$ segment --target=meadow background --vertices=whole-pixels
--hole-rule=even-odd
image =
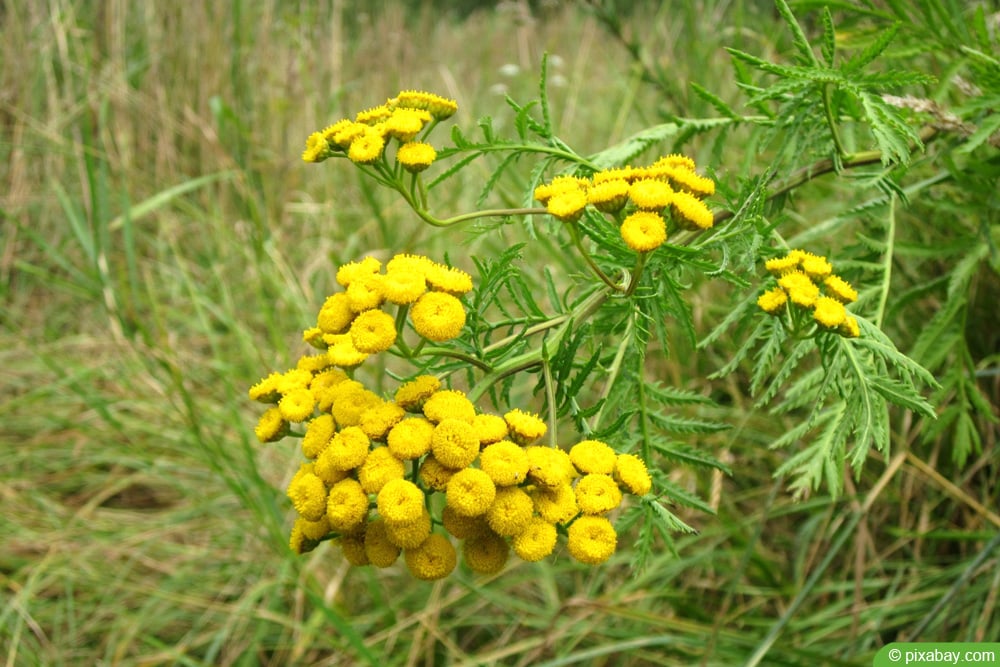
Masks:
[[[733,476],[672,469],[671,480],[706,497],[718,514],[679,513],[697,529],[635,571],[624,534],[618,555],[599,569],[575,565],[564,555],[540,564],[516,563],[492,579],[462,571],[434,585],[415,581],[401,568],[352,570],[329,545],[300,559],[286,548],[292,511],[282,492],[300,457],[288,443],[262,447],[251,432],[260,409],[246,401],[246,388],[263,374],[288,367],[302,351],[298,336],[335,285],[332,267],[367,254],[418,251],[472,269],[470,255],[490,256],[527,236],[513,225],[486,234],[431,230],[342,162],[305,166],[299,156],[308,133],[408,88],[426,89],[460,101],[454,122],[469,130],[483,114],[510,131],[505,93],[523,102],[535,98],[542,54],[548,52],[551,105],[560,136],[585,155],[671,116],[712,117],[717,112],[687,85],[694,81],[739,109],[742,102],[725,45],[774,59],[790,52],[792,43],[771,3],[751,0],[639,3],[620,16],[623,41],[581,3],[369,3],[341,1],[156,3],[128,0],[0,3],[0,602],[0,655],[7,665],[646,665],[867,665],[880,645],[902,638],[979,641],[1000,638],[996,421],[971,409],[968,424],[981,444],[962,462],[952,457],[952,430],[922,438],[922,422],[896,412],[890,456],[873,455],[837,501],[820,492],[796,501],[774,472],[788,454],[767,447],[795,421],[752,408],[744,373],[709,381],[739,342],[724,340],[701,352],[679,343],[672,358],[650,360],[649,373],[718,400],[713,416],[734,428],[693,441],[729,463]],[[979,390],[996,413],[1000,280],[986,262],[973,273],[959,333]],[[958,216],[957,202],[941,189],[901,211],[900,291],[919,277],[948,276],[947,258],[934,254],[944,210]],[[747,151],[737,132],[721,145],[710,135],[694,137],[683,149],[735,187],[739,176],[762,173],[768,156]],[[905,352],[942,304],[942,281],[894,310],[885,328]],[[792,228],[842,212],[846,195],[827,179],[803,188],[786,221]],[[708,334],[731,306],[731,287],[707,283],[692,286],[699,334]],[[473,166],[435,207],[443,213],[470,210],[488,169]],[[997,238],[996,174],[984,178],[982,216],[967,224]],[[542,244],[523,260],[529,279],[546,262],[559,265]],[[519,197],[516,177],[498,196]]]

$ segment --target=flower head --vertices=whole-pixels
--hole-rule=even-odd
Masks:
[[[777,257],[769,259],[765,262],[765,267],[767,271],[776,276],[781,276],[798,268],[800,259],[799,254],[795,253],[790,253],[782,257]]]
[[[832,266],[825,257],[806,252],[800,261],[801,270],[814,280],[822,279],[828,276],[832,273]]]
[[[830,297],[822,296],[816,299],[813,316],[816,321],[823,326],[829,328],[837,328],[847,320],[847,313],[843,304],[839,301]]]
[[[443,465],[432,455],[428,455],[423,460],[420,466],[418,473],[420,481],[428,488],[440,492],[445,492],[448,484],[457,471]]]
[[[610,446],[600,440],[584,440],[573,446],[568,453],[575,468],[582,473],[594,473],[611,474],[615,468],[616,458],[616,453]]]
[[[641,210],[628,215],[622,223],[620,230],[622,238],[628,247],[637,252],[649,252],[659,247],[666,241],[667,235],[665,221],[659,213]]]
[[[327,298],[320,310],[317,319],[317,326],[323,333],[334,334],[340,334],[346,331],[355,317],[355,312],[351,309],[349,300],[345,293],[337,293]]]
[[[378,493],[390,481],[396,479],[403,479],[405,475],[405,468],[403,462],[393,456],[387,447],[379,447],[372,450],[358,470],[358,479],[366,493]]]
[[[319,455],[317,462],[322,461],[322,465],[334,470],[347,471],[360,467],[365,461],[369,453],[370,441],[361,429],[355,426],[350,426],[334,434],[328,444]]]
[[[475,407],[462,391],[448,389],[435,391],[426,401],[423,406],[424,415],[432,422],[438,423],[446,419],[457,419],[472,424],[476,415]]]
[[[381,269],[381,262],[372,256],[367,256],[359,261],[354,261],[340,266],[336,274],[336,279],[339,284],[346,288],[357,279],[377,274]]]
[[[416,548],[404,550],[404,557],[407,568],[416,578],[428,581],[445,578],[455,569],[457,562],[457,553],[450,540],[441,534],[433,533]]]
[[[472,422],[473,427],[482,447],[504,440],[508,435],[508,429],[506,421],[503,418],[492,414],[483,413],[475,415]]]
[[[357,164],[369,164],[373,163],[379,159],[385,146],[385,141],[381,132],[374,128],[364,126],[364,130],[350,144],[348,151],[348,156],[351,161]]]
[[[351,282],[348,286],[345,293],[347,297],[349,307],[355,313],[359,313],[379,307],[385,301],[385,295],[382,285],[384,276],[380,274],[372,274],[359,277]]]
[[[657,212],[661,211],[671,203],[674,193],[669,184],[661,180],[648,178],[635,181],[631,185],[628,192],[629,199],[641,210]]]
[[[378,518],[367,525],[364,540],[365,553],[370,563],[380,568],[386,568],[394,564],[401,552],[400,548],[389,539],[384,519]]]
[[[714,217],[709,208],[698,198],[686,191],[677,191],[672,198],[672,205],[676,220],[680,226],[687,229],[702,230],[711,228],[714,223]]]
[[[519,484],[525,480],[529,467],[528,456],[522,448],[510,441],[505,440],[486,446],[480,454],[480,467],[492,480],[498,486],[509,486]]]
[[[365,311],[357,315],[350,327],[351,340],[357,350],[363,353],[373,354],[387,350],[395,343],[397,334],[394,317],[380,310],[375,309]]]
[[[413,523],[419,520],[425,508],[425,495],[416,484],[404,479],[393,479],[386,482],[377,495],[377,506],[380,514],[389,524],[406,524]]]
[[[388,119],[392,115],[392,111],[384,104],[358,112],[355,118],[356,122],[371,126],[375,125]]]
[[[494,574],[502,570],[509,557],[509,545],[504,538],[491,531],[487,530],[483,532],[470,537],[463,542],[463,552],[464,562],[472,571],[482,574]]]
[[[405,411],[393,402],[382,402],[361,413],[359,425],[360,429],[372,440],[383,440],[394,426],[405,417]]]
[[[805,273],[796,270],[783,275],[778,279],[778,283],[787,293],[791,301],[798,306],[811,307],[819,296],[819,289]]]
[[[839,327],[839,333],[843,336],[850,338],[856,338],[860,336],[860,328],[857,319],[852,316],[848,316],[843,324]]]
[[[331,527],[338,532],[345,533],[351,532],[361,526],[368,514],[369,502],[367,495],[358,481],[351,478],[346,478],[332,485],[327,501],[326,515]]]
[[[787,301],[787,293],[783,290],[779,288],[774,288],[763,293],[757,300],[757,305],[763,310],[769,314],[777,314],[785,305]]]
[[[612,214],[616,213],[622,209],[627,202],[630,185],[625,179],[616,179],[596,183],[587,189],[587,202],[602,212]]]
[[[323,414],[310,421],[306,428],[301,445],[304,456],[309,459],[315,459],[329,445],[330,441],[334,434],[335,426],[332,415],[328,414]]]
[[[435,457],[441,464],[454,469],[461,469],[471,464],[479,454],[479,442],[469,423],[460,419],[446,418],[439,422],[435,428],[432,436],[431,449]]]
[[[445,98],[429,92],[410,90],[400,92],[395,98],[388,100],[387,106],[391,108],[425,109],[437,120],[443,120],[454,114],[458,107],[456,100]]]
[[[544,436],[547,431],[546,423],[536,415],[519,409],[515,409],[503,414],[509,429],[510,440],[522,445],[527,445]]]
[[[407,305],[414,302],[427,291],[426,280],[422,272],[403,269],[388,269],[382,280],[382,288],[386,301],[399,305]]]
[[[494,502],[497,491],[493,482],[489,476],[481,470],[474,468],[466,468],[454,473],[446,484],[446,503],[454,512],[462,516],[469,517],[484,515]]]
[[[427,509],[423,508],[420,516],[415,521],[406,523],[396,523],[386,520],[387,534],[391,542],[404,549],[412,549],[420,546],[427,538],[431,534],[432,526],[431,516]]]
[[[620,454],[617,458],[614,476],[622,490],[640,496],[649,493],[652,487],[652,481],[644,462],[639,457],[629,454]]]
[[[321,162],[330,157],[332,153],[322,132],[314,132],[307,138],[306,147],[302,154],[302,161],[309,163],[316,163]]]
[[[611,523],[607,518],[598,516],[581,516],[570,525],[568,531],[567,547],[572,557],[583,564],[597,565],[607,560],[615,551],[617,544],[617,535]]]
[[[427,339],[436,342],[442,342],[450,340],[458,336],[465,324],[466,314],[461,302],[455,297],[449,294],[441,292],[429,292],[422,295],[411,308],[410,315],[414,328],[418,334]]]
[[[287,494],[298,514],[304,518],[311,521],[319,520],[326,511],[327,491],[323,482],[313,471],[295,475],[287,488]]]
[[[397,389],[394,399],[397,404],[408,412],[418,412],[422,410],[425,402],[441,387],[440,380],[434,376],[422,375],[402,385]]]
[[[537,562],[551,554],[556,544],[557,538],[557,531],[554,525],[539,517],[533,517],[525,529],[513,538],[512,545],[515,552],[522,560],[530,562]]]
[[[581,189],[575,189],[557,194],[548,199],[546,203],[546,209],[549,214],[563,222],[574,222],[578,220],[587,204],[587,196],[585,191]]]
[[[426,269],[424,273],[427,285],[432,289],[441,292],[445,292],[454,296],[464,294],[472,290],[473,286],[471,275],[460,269],[432,262]]]
[[[506,536],[513,536],[519,534],[527,528],[532,516],[534,507],[530,496],[521,488],[514,486],[497,488],[495,499],[486,512],[487,521],[491,529],[499,535]]]
[[[345,559],[349,564],[359,567],[369,565],[370,562],[365,551],[365,533],[363,529],[359,531],[342,535],[338,541]]]
[[[843,303],[850,303],[856,301],[858,297],[857,291],[853,288],[849,282],[836,275],[829,275],[824,282],[826,289],[827,295]]]
[[[451,506],[445,505],[441,514],[441,522],[446,531],[453,536],[459,539],[466,539],[476,534],[489,530],[485,518],[485,511],[481,514],[473,516],[466,516],[458,512]]]
[[[532,446],[525,449],[529,462],[529,479],[540,486],[551,488],[557,487],[570,481],[574,472],[572,464],[564,451],[554,448],[542,446]]]
[[[297,388],[287,393],[279,400],[278,408],[283,418],[290,422],[302,422],[312,416],[315,404],[315,400],[312,392],[307,388]]]
[[[412,173],[418,173],[428,168],[435,160],[437,156],[436,150],[428,143],[412,141],[408,141],[399,147],[396,153],[396,160],[408,171]]]
[[[409,417],[401,421],[391,428],[387,436],[387,446],[394,456],[402,460],[417,459],[430,451],[431,442],[435,427],[433,423],[426,419],[418,417]]]
[[[260,442],[264,443],[277,441],[283,438],[289,432],[289,424],[282,416],[281,412],[276,406],[265,411],[260,418],[255,428],[255,434]]]
[[[578,515],[580,511],[576,501],[575,491],[568,483],[564,483],[550,488],[539,486],[530,491],[535,510],[545,521],[554,524],[565,524]]]
[[[397,108],[391,111],[391,115],[385,120],[383,128],[386,134],[404,143],[412,141],[417,134],[423,129],[424,125],[432,120],[432,116],[425,110],[417,109]]]
[[[604,514],[616,508],[621,503],[622,495],[618,486],[610,475],[606,474],[591,473],[583,476],[576,484],[575,491],[578,506],[583,513],[591,515]]]

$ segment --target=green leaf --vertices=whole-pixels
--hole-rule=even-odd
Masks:
[[[901,27],[901,23],[897,22],[888,29],[883,32],[867,47],[863,51],[852,58],[847,62],[843,68],[844,73],[851,73],[858,72],[877,58],[888,46],[895,37]]]
[[[822,15],[823,29],[823,40],[821,48],[821,53],[827,66],[834,67],[835,63],[836,43],[836,34],[832,16],[828,6],[824,6]]]
[[[931,419],[935,418],[936,414],[932,405],[918,393],[910,385],[887,377],[876,376],[868,378],[870,386],[885,399],[894,404],[911,410]]]
[[[740,116],[727,104],[720,98],[695,82],[690,82],[690,86],[696,95],[708,103],[721,114],[726,117],[735,120],[740,120]]]
[[[776,0],[776,6],[778,11],[792,32],[794,45],[797,49],[802,57],[803,61],[809,65],[818,66],[819,63],[802,29],[786,1],[784,0]]]
[[[987,141],[990,137],[1000,129],[1000,113],[993,113],[982,120],[978,128],[967,138],[965,143],[956,151],[964,155],[970,153]]]
[[[675,123],[665,123],[650,127],[635,134],[621,142],[589,157],[587,160],[602,170],[628,163],[657,143],[675,135],[680,131],[680,126]]]

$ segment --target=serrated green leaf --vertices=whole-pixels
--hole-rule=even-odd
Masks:
[[[697,509],[708,514],[715,515],[715,511],[711,506],[698,496],[687,491],[672,481],[662,479],[658,481],[658,488],[662,491],[662,495],[667,497],[681,505]]]
[[[677,134],[680,130],[680,126],[675,123],[666,123],[653,126],[637,133],[617,144],[588,157],[588,161],[601,169],[609,168],[629,163],[656,143],[664,140]]]
[[[791,32],[793,36],[793,43],[806,63],[810,65],[815,66],[819,64],[805,35],[802,29],[786,1],[784,0],[776,0],[776,7]]]
[[[658,438],[651,438],[650,442],[651,446],[667,459],[690,465],[717,469],[729,475],[733,474],[731,467],[720,461],[706,451],[679,441],[669,441]]]
[[[672,533],[678,532],[687,533],[695,533],[695,530],[671,512],[658,501],[646,501],[653,510],[657,519],[663,523],[665,530]]]
[[[901,23],[897,22],[889,28],[881,33],[873,42],[860,53],[850,59],[845,65],[843,69],[846,72],[855,72],[859,71],[876,59],[888,46],[895,37],[901,27]]]
[[[740,116],[727,104],[721,98],[694,82],[690,82],[689,85],[696,95],[708,103],[722,115],[734,120],[740,120]]]
[[[911,410],[931,419],[936,417],[933,406],[909,385],[890,378],[876,376],[869,378],[869,384],[875,391],[891,403]]]
[[[828,6],[824,6],[822,15],[823,31],[821,53],[827,66],[832,67],[835,65],[836,42],[836,33],[833,21],[832,15]]]
[[[968,137],[963,145],[959,148],[957,152],[962,154],[966,154],[970,153],[987,141],[993,134],[1000,130],[1000,113],[993,113],[981,121],[979,127]]]
[[[708,421],[674,415],[669,415],[653,412],[649,412],[648,417],[653,424],[661,430],[668,433],[696,434],[713,433],[729,429],[731,425],[725,423]]]

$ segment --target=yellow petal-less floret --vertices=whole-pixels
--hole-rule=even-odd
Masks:
[[[379,568],[387,568],[394,564],[401,552],[401,548],[392,543],[388,536],[385,521],[380,518],[369,523],[366,528],[364,541],[365,553],[370,563]]]
[[[357,567],[362,567],[370,564],[365,549],[365,532],[363,530],[353,533],[342,535],[338,541],[345,559],[350,564]]]
[[[830,275],[824,281],[827,295],[838,300],[842,303],[851,303],[857,300],[858,294],[851,284],[842,278],[836,275]]]
[[[482,447],[504,440],[508,435],[508,428],[506,422],[502,417],[491,414],[481,413],[483,414],[476,414],[472,423],[473,427]]]
[[[326,335],[330,346],[327,352],[331,365],[341,368],[352,368],[356,367],[365,361],[369,355],[360,351],[355,348],[350,336],[346,334],[342,335]]]
[[[548,199],[546,203],[546,209],[549,214],[563,222],[571,223],[577,221],[581,216],[587,204],[587,196],[585,191],[581,189],[576,189],[557,194]]]
[[[824,279],[832,273],[832,266],[825,257],[809,253],[807,253],[800,261],[801,270],[814,280]]]
[[[406,413],[396,404],[392,402],[384,402],[361,413],[359,427],[371,440],[384,440],[392,428],[402,420]]]
[[[837,328],[847,320],[847,312],[843,304],[839,301],[830,297],[823,296],[816,299],[813,314],[813,318],[821,325],[828,328]]]
[[[350,262],[339,267],[336,274],[336,281],[343,287],[347,288],[355,280],[359,278],[378,274],[381,269],[381,262],[373,256],[366,256],[362,260]]]
[[[594,473],[611,474],[614,470],[617,456],[614,450],[604,442],[597,440],[584,440],[573,446],[569,451],[570,458],[574,466],[581,474],[588,473]]]
[[[779,277],[787,273],[798,269],[800,258],[798,254],[788,254],[784,256],[768,259],[765,263],[766,270],[773,275]]]
[[[385,294],[382,282],[384,277],[381,273],[358,277],[345,289],[349,307],[355,314],[378,308],[385,300]]]
[[[327,298],[320,310],[317,319],[317,327],[325,333],[338,334],[346,332],[355,316],[354,312],[350,307],[348,296],[344,293],[337,293]]]
[[[757,300],[757,305],[763,310],[769,314],[778,314],[784,307],[788,299],[786,292],[779,288],[774,288],[763,293]]]
[[[453,536],[459,539],[466,539],[472,536],[489,530],[485,517],[485,512],[475,516],[465,516],[458,512],[451,506],[445,505],[441,514],[441,522],[446,531]]]
[[[427,290],[427,285],[424,274],[416,271],[400,269],[388,269],[382,280],[382,288],[386,301],[399,305],[406,305],[416,302]]]
[[[405,145],[413,140],[426,124],[432,121],[430,113],[424,110],[414,109],[398,108],[393,110],[382,126],[384,134],[396,139]]]
[[[640,179],[631,184],[628,192],[628,196],[639,210],[660,212],[672,202],[674,192],[668,183],[657,179]]]
[[[406,476],[404,463],[392,455],[387,447],[379,447],[372,450],[358,470],[358,479],[366,493],[377,493],[381,491],[385,484],[394,479],[402,479]]]
[[[845,321],[840,327],[839,332],[842,336],[850,338],[856,338],[860,336],[860,327],[856,318],[852,316],[848,316]]]
[[[394,456],[402,460],[417,459],[430,451],[435,425],[427,419],[416,417],[409,417],[403,419],[389,430],[387,437],[387,446]]]
[[[289,424],[282,416],[281,412],[276,406],[265,411],[260,418],[255,428],[255,434],[260,442],[265,443],[278,441],[287,435],[289,431]]]
[[[312,472],[294,476],[287,490],[287,495],[300,516],[310,521],[315,521],[320,519],[326,511],[327,497],[327,490],[322,480]]]
[[[534,507],[531,498],[525,491],[518,487],[504,487],[497,489],[495,498],[486,513],[486,519],[491,529],[499,535],[511,537],[520,534],[528,527],[532,516]]]
[[[488,530],[464,540],[463,546],[463,559],[467,566],[473,571],[480,574],[494,574],[500,572],[508,560],[510,547],[505,539]]]
[[[360,425],[362,415],[368,411],[382,404],[383,400],[379,396],[367,389],[354,387],[337,393],[330,411],[340,429]]]
[[[800,306],[807,307],[812,307],[820,294],[819,289],[806,274],[800,271],[792,271],[781,276],[778,280],[779,286],[784,289],[793,303]]]
[[[388,119],[392,114],[392,110],[385,104],[374,107],[358,112],[355,118],[355,122],[373,126]]]
[[[631,454],[620,454],[617,458],[614,476],[622,490],[640,496],[649,493],[652,487],[652,481],[645,464],[639,457]]]
[[[450,479],[455,475],[457,471],[443,465],[432,455],[427,455],[421,463],[418,473],[419,478],[426,488],[441,492],[445,492]]]
[[[369,508],[369,500],[360,483],[352,478],[345,478],[331,487],[327,498],[326,515],[332,529],[341,533],[347,533],[355,530],[361,526],[367,517]]]
[[[671,181],[678,189],[689,193],[698,198],[709,196],[715,193],[715,182],[709,178],[698,174],[691,169],[672,167],[666,167],[666,174]]]
[[[314,463],[314,473],[329,487],[350,476],[350,470],[342,470],[336,467],[335,468],[336,458],[333,453],[327,454],[327,450],[325,449],[316,459]]]
[[[533,517],[529,523],[526,529],[512,539],[513,551],[523,560],[529,562],[537,562],[550,555],[553,551],[557,541],[557,531],[554,525],[539,517]]]
[[[396,155],[396,159],[409,173],[418,173],[427,169],[435,160],[437,156],[436,150],[430,144],[423,142],[409,141],[398,148]]]
[[[566,483],[552,488],[536,487],[530,492],[537,514],[546,521],[553,524],[565,524],[578,515],[580,511],[577,505],[575,491],[570,484]]]
[[[686,229],[697,230],[703,230],[711,228],[714,223],[714,217],[711,211],[703,201],[686,191],[677,191],[672,198],[672,208],[675,215],[675,219],[680,226]]]
[[[443,120],[454,114],[457,110],[458,106],[456,101],[429,92],[412,90],[400,91],[397,96],[386,103],[389,108],[397,108],[420,109],[428,111],[436,120]]]
[[[424,274],[428,287],[436,291],[443,292],[456,296],[464,294],[472,290],[473,286],[471,275],[457,268],[435,263],[431,263],[426,269]]]
[[[334,434],[328,445],[317,458],[317,462],[322,461],[323,465],[335,470],[348,471],[359,467],[363,465],[369,453],[370,441],[361,429],[355,426],[349,426]]]
[[[449,418],[464,421],[471,425],[475,418],[475,407],[461,391],[453,390],[438,390],[428,397],[423,406],[424,415],[432,422],[437,423]]]
[[[411,481],[404,479],[393,479],[386,482],[377,494],[377,505],[380,515],[390,524],[408,524],[418,521],[425,508],[425,496],[421,489]]]
[[[434,456],[441,464],[454,469],[462,469],[471,464],[479,454],[479,442],[471,426],[468,422],[458,419],[448,418],[438,422],[432,435],[431,450]]]
[[[277,403],[281,396],[278,386],[281,374],[277,373],[272,373],[251,386],[248,393],[250,400],[265,403]]]
[[[316,459],[325,448],[329,445],[330,441],[334,434],[335,427],[332,415],[328,414],[323,414],[310,421],[306,428],[301,445],[304,456],[309,459]]]
[[[610,521],[606,517],[592,516],[580,516],[568,528],[567,548],[571,556],[578,561],[585,564],[596,565],[603,563],[614,553],[617,545],[617,535]]]
[[[426,401],[441,387],[440,380],[434,376],[428,375],[421,375],[402,385],[398,388],[394,397],[394,401],[407,412],[421,412]]]
[[[495,499],[497,491],[495,485],[488,475],[481,470],[474,468],[465,468],[454,473],[446,484],[446,503],[454,512],[462,516],[471,517],[484,515],[488,511]]]
[[[377,161],[381,156],[385,146],[385,140],[383,134],[375,128],[370,127],[366,127],[359,136],[355,137],[348,149],[348,158],[353,162],[357,164],[371,164]]]
[[[297,521],[294,523],[290,534],[289,545],[290,550],[298,555],[302,555],[311,551],[317,547],[320,542],[310,539],[305,536],[302,524]]]
[[[528,457],[523,448],[510,441],[504,440],[487,446],[480,452],[480,467],[493,481],[498,486],[510,486],[519,484],[525,480],[529,467]]]
[[[302,161],[309,163],[316,163],[321,162],[329,158],[332,152],[323,133],[319,132],[314,132],[307,137],[306,147],[302,154]]]
[[[542,446],[532,446],[525,449],[529,462],[529,480],[543,487],[554,488],[563,485],[570,481],[571,476],[561,455],[566,453],[553,448]],[[569,462],[569,468],[574,467]]]
[[[314,410],[315,402],[312,392],[306,387],[295,389],[287,393],[279,400],[278,408],[282,416],[286,421],[293,422],[302,422],[312,416]]]
[[[404,550],[404,558],[407,568],[414,577],[427,581],[437,580],[446,577],[455,569],[457,562],[457,553],[451,542],[444,536],[436,533],[430,535],[419,547]]]
[[[415,331],[421,336],[433,342],[443,342],[456,338],[464,327],[466,320],[466,313],[461,301],[449,294],[442,292],[426,292],[411,306],[410,317]]]
[[[427,509],[423,508],[421,515],[416,521],[405,523],[394,523],[390,521],[386,521],[387,536],[391,542],[404,549],[412,549],[418,547],[430,536],[432,528],[432,522],[430,514]]]
[[[667,236],[665,219],[658,213],[650,211],[641,210],[632,213],[623,220],[619,230],[623,240],[630,249],[636,252],[649,252],[661,246],[666,240]]]
[[[616,179],[597,183],[587,189],[587,202],[603,213],[615,214],[623,208],[627,202],[630,185],[625,179]]]
[[[622,499],[622,495],[618,486],[609,474],[590,473],[582,477],[577,483],[575,490],[578,505],[583,514],[594,515],[604,514],[618,507]]]
[[[387,350],[395,343],[396,335],[395,319],[390,315],[380,310],[375,309],[360,313],[353,321],[350,328],[350,335],[355,348],[361,352],[368,354],[374,354]]]
[[[510,439],[521,445],[527,445],[544,436],[547,431],[547,424],[536,415],[519,409],[514,409],[504,414],[504,418],[508,426]]]
[[[295,522],[299,527],[304,537],[308,540],[319,541],[327,535],[330,531],[331,527],[325,515],[316,521],[309,521],[300,517],[296,518]]]

